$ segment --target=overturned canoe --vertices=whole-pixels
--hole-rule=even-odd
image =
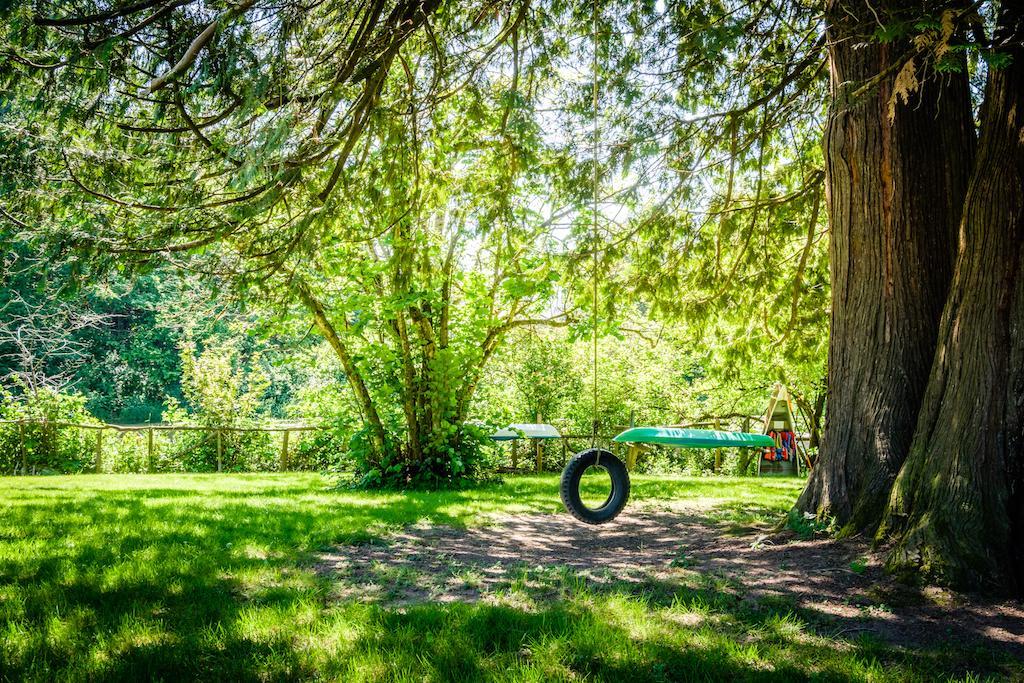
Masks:
[[[682,428],[660,427],[637,427],[626,430],[615,437],[614,442],[656,444],[682,448],[718,448],[737,447],[742,448],[773,447],[775,444],[772,438],[763,434]]]
[[[549,424],[521,423],[514,423],[503,429],[499,430],[490,437],[496,441],[508,441],[522,438],[533,439],[557,439],[562,437],[555,426]]]

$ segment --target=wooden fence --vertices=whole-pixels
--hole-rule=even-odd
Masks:
[[[554,448],[556,454],[555,463],[558,467],[564,466],[571,454],[575,453],[579,448],[589,446],[592,438],[591,434],[564,434],[556,438],[536,439],[522,439],[530,442],[525,450],[528,460],[532,450],[532,472],[543,472],[546,465],[550,467],[552,459],[548,450],[549,446]],[[520,440],[509,440],[511,452],[511,467],[500,467],[499,470],[512,473],[521,471],[520,466]],[[598,435],[598,441],[602,446],[611,448],[616,455],[620,455],[622,444],[611,442],[614,435]]]
[[[223,470],[224,440],[227,433],[281,433],[281,442],[279,460],[279,470],[284,471],[290,468],[290,437],[291,433],[323,430],[327,427],[299,423],[291,423],[263,426],[240,427],[232,426],[212,426],[168,423],[135,425],[119,425],[103,423],[92,424],[38,419],[21,419],[17,420],[0,420],[0,424],[17,425],[19,436],[18,440],[21,453],[21,474],[29,474],[28,451],[25,446],[24,427],[29,426],[64,428],[74,428],[93,431],[95,435],[95,460],[93,471],[102,472],[104,460],[103,446],[105,433],[112,431],[116,433],[146,433],[146,472],[153,472],[155,460],[155,433],[160,432],[199,432],[213,435],[216,445],[218,473]]]
[[[159,432],[201,432],[209,435],[216,443],[217,471],[223,471],[224,435],[231,433],[281,433],[278,471],[286,471],[291,467],[290,452],[292,434],[322,430],[329,427],[299,423],[290,423],[245,427],[184,424],[164,424],[120,425],[101,423],[92,424],[34,419],[0,420],[0,424],[18,425],[22,475],[29,473],[28,455],[22,431],[27,425],[62,428],[76,428],[95,432],[95,459],[93,471],[103,472],[104,460],[104,434],[109,432],[122,433],[146,433],[145,471],[153,473],[156,453],[155,434]],[[527,460],[532,459],[532,470],[539,473],[552,466],[562,467],[577,450],[590,446],[592,434],[562,434],[558,439],[532,440],[526,451]],[[735,414],[718,418],[703,419],[692,423],[668,425],[674,427],[727,429],[736,423],[746,432],[754,425],[760,427],[761,417]],[[634,445],[629,447],[612,441],[614,436],[628,427],[614,427],[614,433],[598,435],[598,442],[603,446],[609,448],[632,469],[643,448]],[[507,472],[520,472],[520,443],[514,439],[511,443],[511,467],[499,468]],[[722,469],[723,449],[715,449],[714,472]]]

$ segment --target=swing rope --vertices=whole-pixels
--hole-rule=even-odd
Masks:
[[[598,283],[599,269],[598,242],[599,238],[598,223],[599,174],[598,169],[599,140],[600,132],[598,121],[599,113],[599,71],[598,52],[599,0],[593,0],[592,33],[593,53],[592,70],[593,82],[592,103],[593,117],[592,150],[593,175],[592,182],[592,254],[593,260],[592,283],[593,306],[592,315],[592,364],[593,386],[592,438],[591,447],[596,449],[598,438],[599,418],[598,371],[598,317],[599,295]]]

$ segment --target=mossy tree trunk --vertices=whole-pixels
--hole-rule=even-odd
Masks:
[[[939,75],[926,67],[912,104],[893,106],[894,87],[911,48],[908,41],[881,42],[872,38],[880,12],[884,20],[896,19],[907,3],[891,2],[871,9],[862,2],[831,2],[827,14],[832,103],[825,134],[827,204],[831,224],[832,315],[828,383],[829,414],[824,429],[819,460],[797,507],[837,521],[848,533],[876,528],[889,493],[910,446],[935,347],[943,305],[952,276],[956,247],[955,237],[976,149],[966,73]]]
[[[879,538],[896,541],[888,560],[892,569],[917,571],[944,583],[972,587],[1024,588],[1024,476],[1021,450],[1024,445],[1024,279],[1021,272],[1024,244],[1024,52],[1020,48],[1022,11],[1004,6],[995,45],[1008,45],[1013,59],[1006,68],[990,69],[983,110],[978,160],[969,189],[960,234],[961,250],[941,325],[940,338],[912,447],[898,480]]]

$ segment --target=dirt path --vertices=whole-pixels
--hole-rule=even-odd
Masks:
[[[522,577],[524,570],[563,570],[595,587],[634,585],[637,590],[672,590],[694,585],[694,578],[754,610],[763,605],[789,606],[822,635],[854,635],[867,632],[895,645],[920,645],[950,640],[996,647],[1024,655],[1024,605],[1012,602],[994,602],[937,589],[914,590],[901,586],[883,575],[878,557],[857,541],[801,540],[791,534],[730,536],[700,517],[699,513],[646,511],[634,509],[607,526],[592,527],[577,522],[567,514],[500,516],[487,526],[465,530],[436,526],[409,527],[380,545],[341,546],[322,556],[317,570],[336,579],[340,598],[374,600],[401,607],[420,602],[473,601],[484,599]]]

